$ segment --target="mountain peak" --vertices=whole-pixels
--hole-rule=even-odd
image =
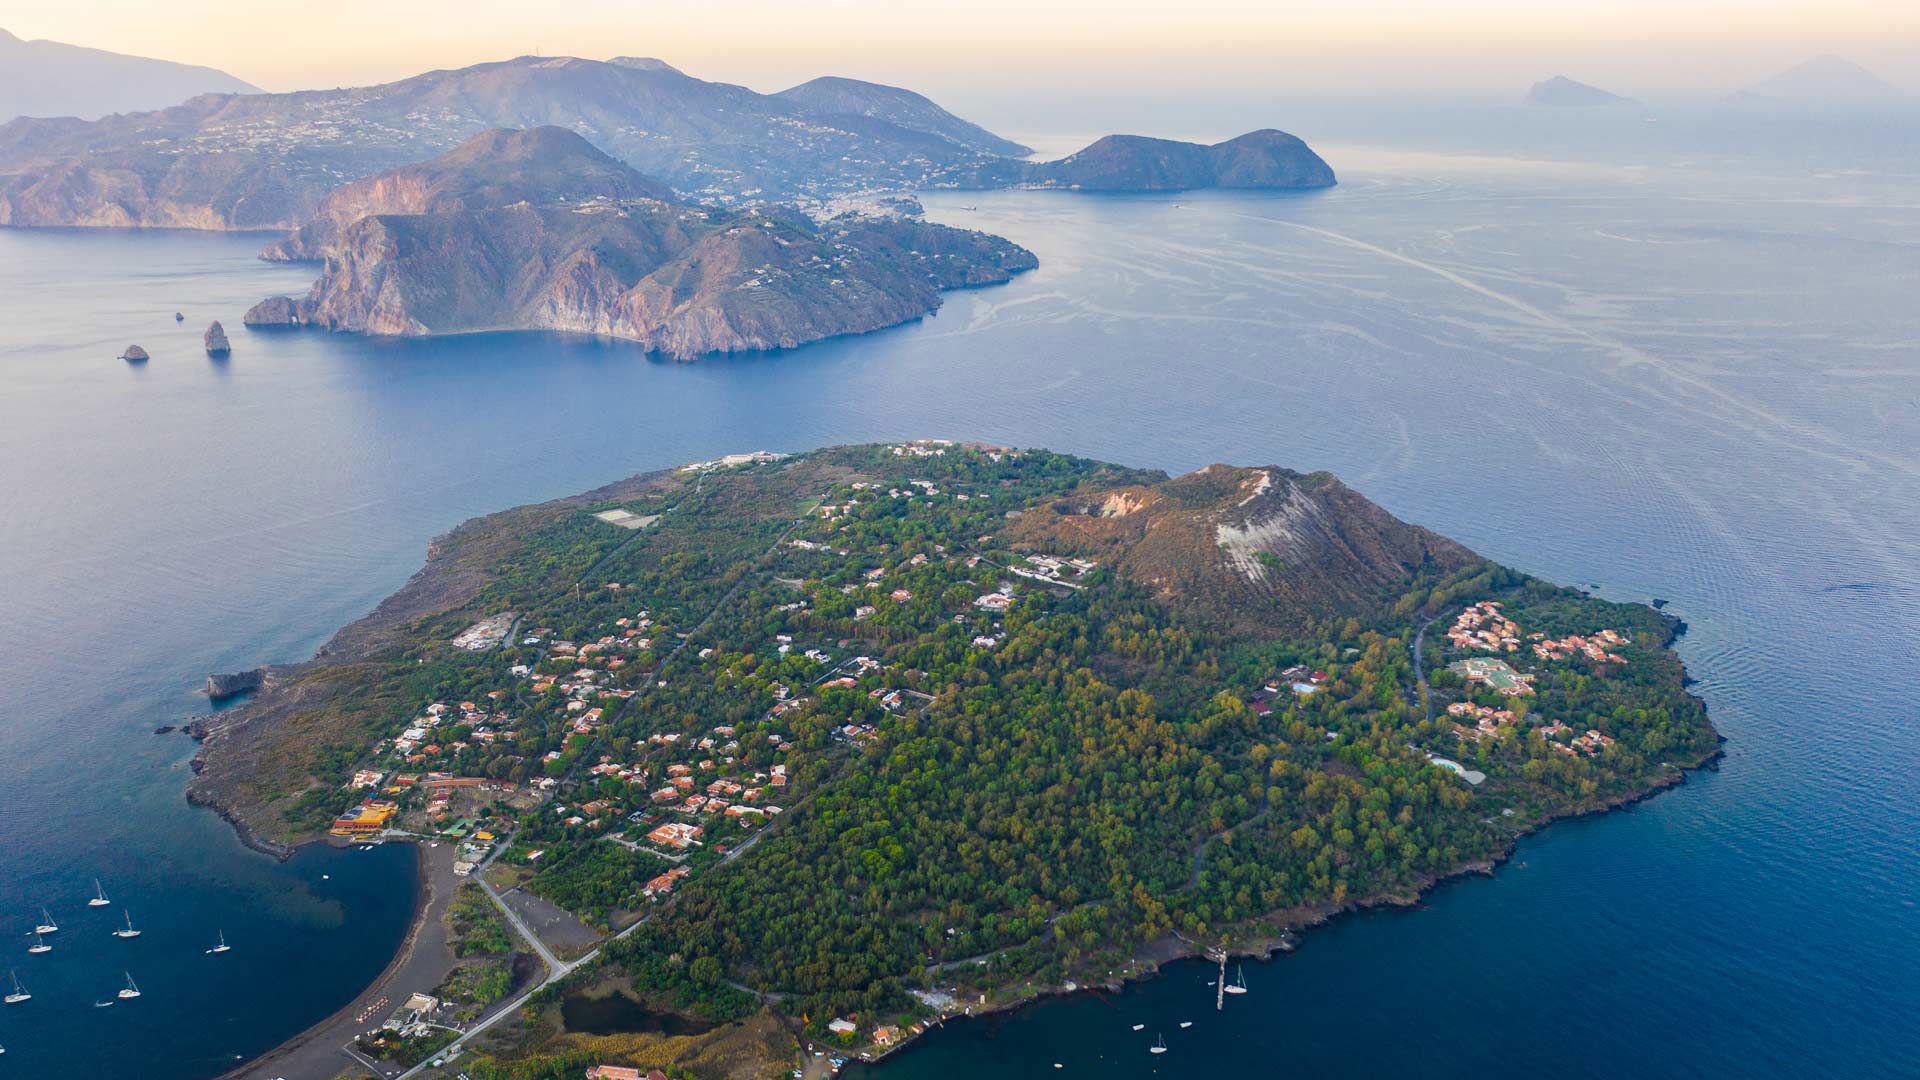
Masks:
[[[619,56],[611,58],[608,63],[618,66],[639,70],[684,75],[682,71],[662,60],[650,57]]]
[[[1901,90],[1859,64],[1833,54],[1821,54],[1766,79],[1749,88],[1748,93],[1759,97],[1806,103],[1862,103],[1891,100],[1902,96]]]
[[[959,147],[1006,157],[1023,157],[1031,152],[1030,148],[994,134],[951,113],[923,95],[907,89],[840,76],[822,76],[780,92],[772,96],[819,111],[878,119],[900,128],[940,138]]]

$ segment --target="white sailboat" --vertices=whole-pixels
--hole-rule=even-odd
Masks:
[[[99,880],[96,878],[92,880],[95,885],[95,896],[87,901],[89,907],[101,907],[108,906],[111,902],[107,897]]]
[[[42,922],[36,925],[35,934],[48,934],[57,932],[59,928],[48,911],[43,906],[42,913]]]
[[[31,996],[24,988],[17,977],[17,973],[11,973],[12,977],[13,991],[4,997],[4,1003],[8,1005],[21,1004],[30,1000]]]
[[[128,1000],[137,998],[141,996],[141,992],[130,973],[127,973],[127,987],[117,992],[117,997],[122,1000]]]
[[[230,946],[225,942],[223,930],[218,934],[218,944],[214,947],[207,950],[207,954],[219,954],[230,950]]]
[[[1155,1045],[1150,1048],[1150,1053],[1157,1055],[1167,1053],[1167,1048],[1164,1042],[1164,1036],[1158,1037]]]
[[[28,952],[31,954],[43,954],[51,951],[51,946],[46,944],[42,936],[37,933],[35,935],[35,944],[29,947]]]
[[[1235,982],[1224,987],[1226,994],[1244,994],[1248,992],[1247,988],[1244,982],[1244,966],[1242,965],[1237,969]]]
[[[125,928],[112,931],[113,936],[124,939],[130,939],[138,937],[142,932],[134,928],[131,922],[130,913],[123,913],[125,917]]]

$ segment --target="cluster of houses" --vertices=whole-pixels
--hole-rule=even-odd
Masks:
[[[1078,581],[1094,570],[1098,564],[1092,560],[1043,554],[1029,554],[1023,558],[1027,566],[1014,565],[1008,568],[1012,573],[1051,584],[1073,589],[1085,588]]]
[[[1544,635],[1533,635],[1532,650],[1537,657],[1550,660],[1565,659],[1577,653],[1584,655],[1595,662],[1624,664],[1626,659],[1611,650],[1631,644],[1627,637],[1611,629],[1603,629],[1590,636],[1572,635],[1558,639],[1545,639]]]
[[[1275,710],[1275,701],[1288,692],[1296,697],[1307,697],[1317,692],[1329,677],[1328,671],[1309,668],[1305,665],[1294,665],[1274,675],[1247,699],[1248,706],[1261,716],[1268,716]]]
[[[713,460],[689,463],[679,467],[679,471],[696,474],[749,465],[777,462],[788,456],[782,453],[775,453],[763,450],[731,454]]]
[[[1496,738],[1509,726],[1517,721],[1516,715],[1510,710],[1492,708],[1465,701],[1450,704],[1446,710],[1448,714],[1461,722],[1454,725],[1461,738],[1476,741],[1489,738]]]
[[[1456,649],[1470,649],[1493,652],[1515,652],[1520,646],[1519,627],[1501,612],[1501,603],[1494,601],[1482,601],[1467,607],[1457,618],[1447,633],[1447,639]]]

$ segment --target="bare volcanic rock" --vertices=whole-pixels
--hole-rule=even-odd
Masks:
[[[150,358],[146,350],[137,344],[130,344],[120,358],[127,361],[136,362],[145,362]]]
[[[207,677],[203,692],[211,699],[216,702],[259,689],[264,683],[264,669],[254,669],[246,672],[218,674],[211,674]]]
[[[216,319],[209,326],[204,335],[204,343],[207,353],[211,356],[219,357],[228,355],[231,351],[230,345],[221,323]]]
[[[277,296],[260,301],[247,311],[243,317],[243,324],[249,327],[291,327],[301,325],[299,304],[290,297]]]
[[[520,205],[489,210],[365,217],[341,234],[313,291],[296,305],[295,320],[335,330],[406,336],[520,329],[564,330],[633,340],[677,360],[713,353],[787,348],[837,335],[875,330],[924,315],[938,308],[940,290],[1000,283],[1038,264],[1030,252],[995,236],[904,219],[853,217],[817,224],[797,215],[752,212],[730,215],[649,200],[588,211]],[[283,311],[274,303],[260,317]]]
[[[343,185],[325,197],[314,220],[261,253],[268,260],[319,260],[344,229],[365,217],[380,214],[423,214],[496,208],[524,203],[585,206],[601,200],[674,199],[669,186],[642,174],[600,151],[577,133],[560,127],[546,126],[522,130],[494,129],[475,135],[443,155]]]
[[[1481,558],[1454,541],[1398,519],[1325,472],[1303,474],[1277,467],[1243,468],[1218,464],[1161,482],[1118,487],[1067,499],[1023,514],[1011,534],[1039,550],[1083,554],[1117,570],[1165,599],[1216,619],[1250,628],[1297,629],[1309,620],[1379,613],[1423,574],[1449,572],[1479,563]]]

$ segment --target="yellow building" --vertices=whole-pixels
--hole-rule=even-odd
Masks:
[[[336,819],[329,832],[334,836],[353,837],[371,835],[384,829],[389,821],[398,811],[398,804],[387,801],[369,801],[357,807],[349,814]]]

